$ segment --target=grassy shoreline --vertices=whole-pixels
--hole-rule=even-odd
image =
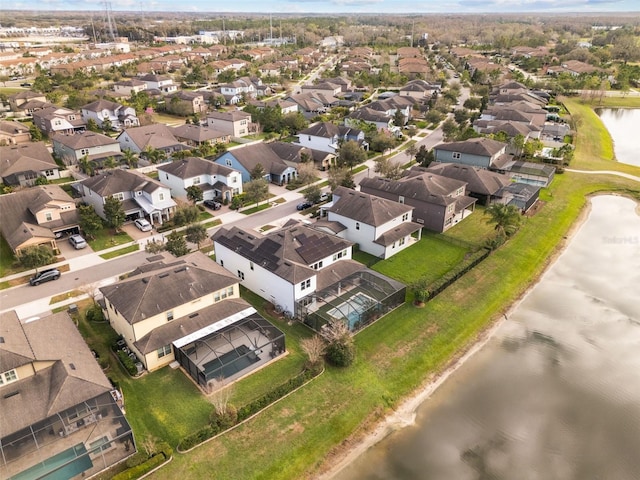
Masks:
[[[558,176],[543,198],[547,203],[535,217],[528,218],[513,239],[422,309],[406,304],[358,335],[356,339],[358,354],[355,364],[347,370],[328,369],[321,378],[236,430],[185,455],[176,455],[173,462],[150,477],[156,479],[180,477],[185,480],[207,478],[214,474],[216,479],[285,479],[312,478],[325,470],[328,460],[341,455],[404,401],[445,369],[525,293],[548,266],[559,251],[584,210],[589,195],[605,192],[615,192],[640,199],[639,184],[623,178],[603,177],[567,173]],[[576,110],[584,119],[578,135],[575,168],[622,170],[617,162],[596,157],[588,145],[589,129],[601,122],[576,105]],[[640,169],[630,166],[629,174],[640,175]],[[501,282],[491,282],[500,277]]]

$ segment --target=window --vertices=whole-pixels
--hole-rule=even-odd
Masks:
[[[169,178],[167,173],[165,173],[165,177],[168,181],[168,177]]]
[[[452,154],[452,158],[455,159],[460,159],[461,157],[461,153],[459,152],[453,152]]]
[[[358,222],[356,222],[355,227],[356,230],[359,230],[360,228],[360,223]]]
[[[303,281],[300,285],[301,290],[306,290],[304,289],[310,288],[311,284],[310,283],[310,279],[306,279],[308,280]]]
[[[250,262],[250,270],[254,271],[252,270],[254,270],[254,266],[253,262]]]
[[[234,290],[233,286],[227,288],[227,295],[229,296],[233,296],[234,292]]]
[[[406,241],[405,237],[402,237],[399,241],[398,243],[399,245],[400,246],[405,244],[405,239]]]
[[[195,177],[193,180],[193,185],[197,185],[201,183],[200,177]]]
[[[166,313],[167,321],[172,321],[174,318],[174,313],[173,311],[169,311]]]
[[[46,176],[53,176],[54,174],[54,170],[46,170],[45,173]]]
[[[403,214],[402,219],[403,222],[407,221],[409,217],[409,215],[410,214],[407,213]]]
[[[405,202],[405,200],[404,196],[399,196],[398,202],[402,204],[406,203]]]
[[[164,193],[160,192],[162,193],[159,193],[159,200],[162,201],[164,200]]]
[[[45,215],[46,221],[52,221],[52,214],[48,212]]]
[[[226,163],[227,166],[231,167],[232,165],[232,160],[230,159],[226,159],[225,163]]]
[[[4,374],[0,374],[0,385],[2,385],[14,382],[14,381],[18,380],[17,374],[15,369],[2,373]]]
[[[321,269],[323,266],[323,261],[320,261],[312,265],[312,268],[315,270]]]
[[[338,253],[333,255],[333,260],[335,261],[347,255],[347,251],[345,249],[344,251],[338,252]]]
[[[214,293],[214,302],[219,302],[221,298],[221,295],[219,291],[218,291]]]
[[[55,120],[54,123],[56,126],[60,126],[61,125],[61,121],[59,120]]]
[[[172,350],[171,345],[167,345],[162,347],[157,350],[157,354],[158,358],[162,358],[163,357],[171,354]]]
[[[456,196],[460,196],[463,195],[464,187],[459,188],[456,192]]]
[[[81,153],[82,156],[90,154],[89,153],[89,149],[81,149],[80,153]]]
[[[243,281],[245,278],[244,273],[240,270],[238,270],[237,273],[238,278]]]

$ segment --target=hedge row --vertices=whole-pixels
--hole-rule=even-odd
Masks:
[[[483,248],[473,253],[466,259],[433,283],[426,289],[426,299],[430,300],[440,293],[462,276],[473,268],[488,256],[491,252],[491,250]]]
[[[236,422],[228,427],[230,428],[238,424],[267,407],[321,373],[322,368],[311,370],[309,369],[290,379],[285,383],[268,392],[252,402],[238,409]],[[210,424],[180,440],[178,446],[178,450],[182,452],[186,451],[200,444],[225,430],[218,424]]]
[[[118,350],[117,355],[121,363],[127,371],[131,376],[137,376],[137,369],[133,360],[122,350]]]
[[[131,480],[136,479],[149,472],[166,461],[171,458],[173,454],[173,450],[169,444],[165,442],[162,442],[157,445],[158,452],[149,458],[144,453],[139,452],[127,460],[128,469],[114,476],[111,480]]]

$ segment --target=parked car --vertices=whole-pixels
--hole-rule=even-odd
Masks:
[[[206,200],[202,203],[206,206],[214,210],[219,210],[222,206],[222,204],[216,201],[212,200]]]
[[[310,202],[308,200],[297,205],[297,210],[302,211],[300,210],[304,210],[313,206],[314,205]]]
[[[75,234],[69,237],[69,243],[76,249],[81,249],[87,247],[87,244],[85,240],[81,235]]]
[[[21,87],[31,87],[32,85],[31,83],[25,82],[20,84]]]
[[[140,230],[144,232],[151,231],[153,227],[152,226],[147,220],[142,218],[139,218],[134,221],[135,226]]]
[[[328,200],[330,194],[326,192],[322,192],[319,198],[319,202],[324,202]]]
[[[33,277],[30,278],[29,282],[31,286],[36,286],[42,283],[53,280],[57,280],[61,274],[58,269],[53,268],[51,269],[46,269],[36,273]]]

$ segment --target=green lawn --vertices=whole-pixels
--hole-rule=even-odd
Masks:
[[[122,231],[115,234],[114,235],[112,230],[108,228],[104,228],[97,234],[95,239],[88,241],[89,244],[94,251],[99,251],[119,245],[120,245],[134,241],[128,234]]]
[[[16,268],[17,261],[13,253],[13,252],[4,238],[5,237],[0,236],[0,277],[4,277],[8,275],[16,273],[22,270],[21,268]]]
[[[126,254],[135,252],[139,250],[139,244],[134,244],[136,245],[132,245],[103,254],[100,255],[100,257],[106,260],[114,258]]]

